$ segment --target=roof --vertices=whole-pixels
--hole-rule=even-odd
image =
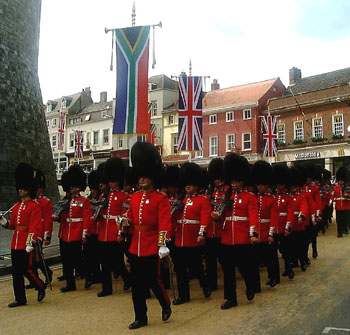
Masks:
[[[84,114],[89,113],[100,111],[108,109],[111,109],[113,105],[113,101],[108,101],[110,102],[95,103],[91,105],[84,108],[83,112]]]
[[[153,76],[148,79],[149,84],[150,83],[153,83],[157,85],[157,88],[155,89],[168,89],[175,90],[177,87],[176,81],[171,79],[165,75],[163,74],[161,75]]]
[[[326,89],[333,87],[346,85],[350,85],[350,67],[348,68],[342,69],[330,72],[312,76],[299,79],[294,85],[288,86],[287,90],[284,96],[291,95],[290,89],[294,94],[297,94],[314,91]]]
[[[81,94],[81,91],[80,93],[72,94],[73,95],[64,96],[64,97],[66,100],[66,108],[67,108],[79,98]],[[62,97],[57,99],[51,100],[49,100],[48,103],[50,102],[52,105],[52,111],[60,110],[61,108]]]
[[[203,100],[203,109],[208,109],[227,106],[243,104],[248,103],[254,103],[258,102],[261,97],[271,88],[278,78],[268,80],[226,88],[210,91],[207,93]]]

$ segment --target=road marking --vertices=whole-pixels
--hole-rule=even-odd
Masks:
[[[340,328],[327,327],[323,330],[323,334],[328,333],[329,333],[330,330],[341,331],[343,331],[350,332],[350,329]]]

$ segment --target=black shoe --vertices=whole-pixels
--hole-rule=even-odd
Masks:
[[[314,259],[318,257],[318,251],[317,250],[313,250],[312,257]]]
[[[28,285],[25,285],[25,289],[30,289],[34,288],[34,285],[30,284],[26,284]]]
[[[124,282],[123,289],[124,291],[128,291],[130,289],[131,285],[132,284],[128,281],[126,282]]]
[[[303,272],[305,272],[307,268],[306,264],[302,264],[300,267]]]
[[[41,289],[39,289],[38,292],[37,301],[40,302],[44,299],[45,295],[46,295],[45,288]]]
[[[170,306],[170,304],[167,308],[162,310],[162,321],[167,321],[170,317],[172,313],[172,311]]]
[[[294,277],[294,271],[292,270],[290,270],[288,274],[288,278],[291,279],[295,278]]]
[[[233,308],[231,307],[236,307],[238,305],[237,302],[238,301],[233,301],[227,300],[221,305],[221,309],[225,310],[228,309]]]
[[[85,283],[84,287],[85,289],[89,289],[92,285],[93,284],[92,281],[88,280],[86,280]]]
[[[322,229],[322,234],[325,235],[325,229]]]
[[[278,283],[277,280],[273,279],[268,279],[266,283],[267,286],[268,284],[271,288],[275,287]]]
[[[97,297],[104,297],[110,295],[112,295],[112,291],[102,291],[97,293]]]
[[[71,287],[65,286],[66,287],[61,287],[60,290],[63,294],[64,293],[71,291],[75,291],[76,289],[75,287]]]
[[[189,299],[185,299],[178,297],[180,298],[175,299],[172,303],[174,304],[172,305],[180,305],[182,304],[190,301]]]
[[[248,301],[249,301],[253,300],[255,295],[254,291],[250,291],[250,290],[246,292],[246,294]]]
[[[66,280],[66,275],[64,274],[62,275],[57,277],[58,282],[59,281],[63,281]]]
[[[8,307],[11,308],[22,306],[26,305],[26,302],[19,302],[15,301],[13,302],[8,304]]]
[[[119,273],[118,273],[114,271],[113,274],[113,278],[116,279],[119,277]]]
[[[311,263],[309,258],[307,258],[306,261],[306,265],[308,265],[308,267]]]
[[[204,286],[203,289],[203,293],[205,297],[205,298],[209,298],[211,295],[211,291],[209,287],[208,286]]]
[[[146,321],[139,321],[137,320],[135,321],[129,325],[129,329],[137,329],[144,326],[147,326],[148,322]]]
[[[340,238],[342,237],[342,234],[337,234],[337,237]]]

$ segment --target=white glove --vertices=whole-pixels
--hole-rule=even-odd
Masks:
[[[33,247],[29,245],[27,245],[26,248],[26,252],[29,253],[34,250],[34,247]]]
[[[9,223],[7,219],[2,215],[0,215],[0,223],[3,228],[8,228]]]
[[[161,259],[169,255],[170,254],[170,250],[166,247],[164,246],[160,246],[159,249],[159,253],[158,251],[159,256]]]

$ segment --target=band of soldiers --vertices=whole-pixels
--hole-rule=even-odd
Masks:
[[[24,277],[29,280],[28,288],[36,288],[39,302],[44,299],[46,286],[52,282],[52,271],[45,264],[42,246],[50,244],[54,220],[60,224],[58,233],[62,263],[62,275],[57,279],[66,281],[66,285],[60,288],[63,293],[76,290],[76,276],[85,277],[85,289],[89,289],[91,285],[101,283],[100,298],[113,293],[112,277],[122,276],[125,292],[131,287],[135,318],[128,328],[136,329],[148,324],[146,299],[150,296],[150,288],[160,303],[163,322],[168,320],[172,312],[167,290],[172,282],[171,262],[176,275],[177,292],[172,303],[176,306],[191,301],[189,280],[197,278],[205,299],[211,297],[211,292],[218,289],[218,263],[222,267],[224,278],[224,300],[220,309],[228,309],[238,305],[236,289],[236,266],[244,279],[248,301],[253,300],[256,294],[261,292],[260,269],[266,266],[268,278],[266,285],[274,287],[281,282],[280,275],[291,280],[295,277],[294,268],[299,267],[304,273],[310,263],[309,248],[313,259],[318,257],[317,235],[325,232],[332,219],[333,203],[336,211],[337,237],[348,234],[350,222],[350,197],[349,170],[343,166],[336,171],[336,185],[332,185],[330,172],[317,165],[308,163],[291,167],[281,163],[272,165],[260,159],[251,166],[245,157],[232,153],[227,154],[224,159],[214,157],[207,170],[192,162],[187,162],[180,166],[163,167],[161,158],[156,148],[150,143],[138,142],[131,149],[132,168],[126,166],[121,158],[110,158],[87,176],[90,193],[88,199],[79,194],[86,189],[86,175],[79,166],[71,166],[62,176],[61,184],[66,196],[54,206],[44,195],[45,178],[42,172],[25,163],[20,163],[16,169],[15,181],[20,201],[13,206],[10,221],[1,216],[2,227],[14,230],[11,248],[13,286],[15,299],[8,307],[27,305]],[[284,269],[280,269],[278,251],[282,256]],[[38,276],[38,267],[45,276],[45,282]]]

